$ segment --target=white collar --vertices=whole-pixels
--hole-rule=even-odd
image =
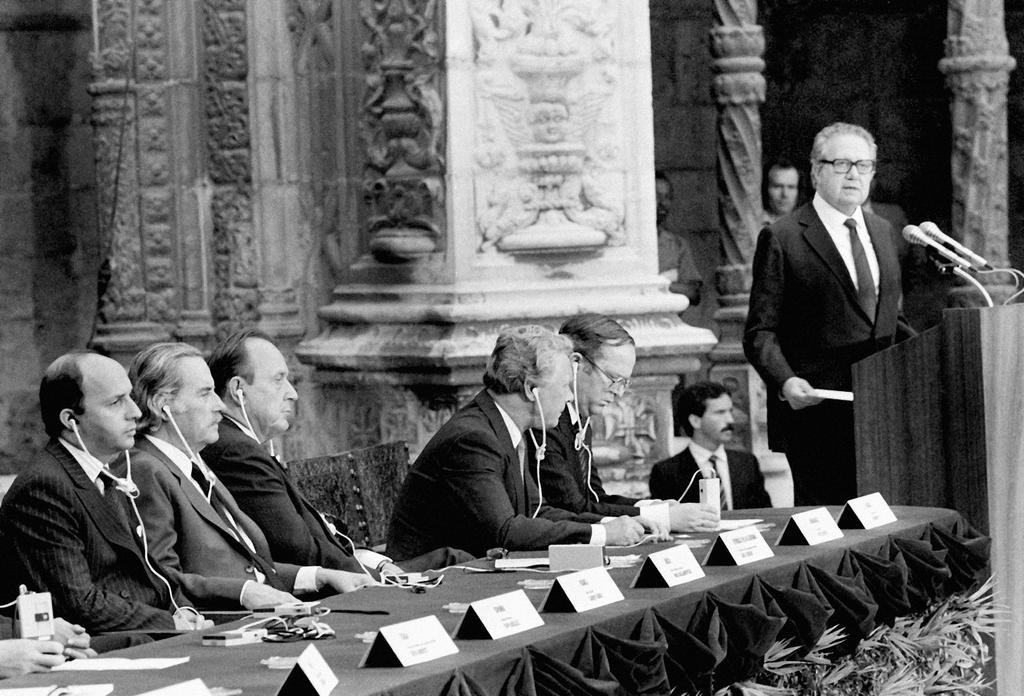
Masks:
[[[106,465],[91,454],[67,442],[62,438],[58,438],[58,440],[78,463],[91,482],[95,484],[99,478],[101,471],[107,468]]]
[[[170,459],[173,464],[187,476],[191,478],[193,463],[187,454],[180,449],[166,441],[146,433],[145,437],[166,456]]]
[[[575,403],[571,401],[566,404],[570,416],[570,420],[573,425],[578,425],[581,421],[581,415]]]
[[[519,445],[523,438],[522,432],[518,426],[508,413],[499,405],[497,401],[493,402],[502,418],[510,436],[514,448],[518,449]]]
[[[222,413],[222,417],[228,420],[239,428],[241,432],[255,441],[259,444],[263,444],[249,427],[242,422],[227,413]]]
[[[699,466],[706,464],[713,454],[716,457],[717,461],[724,462],[727,460],[724,445],[720,444],[714,451],[709,450],[698,444],[691,439],[689,446],[692,456]]]
[[[812,200],[812,206],[826,228],[827,229],[842,229],[846,219],[853,218],[857,223],[858,228],[862,229],[866,229],[862,208],[859,205],[851,215],[846,215],[834,207],[826,201],[816,192]]]

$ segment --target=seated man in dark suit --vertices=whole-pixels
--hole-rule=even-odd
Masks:
[[[619,399],[627,389],[636,361],[635,343],[631,335],[613,319],[599,314],[582,314],[569,319],[561,326],[560,333],[573,341],[574,400],[567,405],[555,427],[547,432],[545,456],[540,464],[541,494],[550,505],[577,513],[587,512],[602,515],[640,515],[639,499],[607,494],[593,460],[591,417]],[[678,532],[711,531],[717,528],[719,517],[712,511],[693,503],[678,504],[673,497],[670,502],[669,519],[671,530]],[[537,474],[530,468],[535,481]]]
[[[141,490],[138,501],[153,554],[198,605],[214,608],[253,608],[296,601],[292,594],[324,591],[347,592],[370,582],[368,576],[338,570],[274,562],[262,531],[239,507],[229,492],[216,478],[196,453],[217,439],[223,404],[215,392],[210,371],[198,350],[182,343],[160,343],[143,350],[133,360],[128,371],[133,384],[132,396],[141,410],[140,433],[128,458],[121,463]]]
[[[501,332],[483,374],[485,389],[441,427],[420,454],[403,485],[389,527],[387,549],[398,562],[443,546],[459,548],[481,557],[488,549],[529,550],[546,549],[549,544],[632,544],[640,539],[644,529],[634,518],[626,516],[606,519],[587,513],[579,515],[544,504],[525,468],[535,464],[527,462],[523,431],[528,428],[553,428],[571,395],[570,341],[539,326],[521,326]]]
[[[691,440],[687,448],[678,454],[654,465],[650,479],[651,496],[662,498],[673,498],[685,502],[699,502],[697,478],[721,478],[722,509],[735,509],[771,506],[756,456],[739,450],[725,449],[724,445],[732,440],[734,434],[731,396],[725,386],[714,382],[698,382],[689,386],[682,392],[680,402],[684,430]]]
[[[290,426],[297,394],[291,384],[286,360],[267,335],[255,329],[244,329],[234,333],[216,346],[208,362],[217,393],[225,404],[217,441],[206,446],[201,453],[202,458],[232,494],[241,509],[257,523],[266,536],[272,556],[277,560],[302,565],[316,565],[355,572],[372,571],[393,573],[441,568],[471,559],[470,555],[443,549],[405,562],[402,568],[395,566],[388,557],[364,548],[355,549],[338,522],[331,522],[308,502],[293,483],[285,465],[273,452],[273,439],[283,434]]]
[[[123,368],[114,360],[88,352],[65,354],[48,366],[40,386],[40,407],[45,430],[51,438],[39,459],[15,480],[0,509],[0,527],[5,547],[2,552],[11,586],[23,583],[32,590],[51,592],[55,611],[95,633],[123,630],[193,628],[202,626],[202,617],[175,609],[185,603],[174,582],[157,575],[159,564],[145,556],[130,519],[125,482],[114,479],[106,464],[132,445],[139,411],[130,398],[131,385]]]

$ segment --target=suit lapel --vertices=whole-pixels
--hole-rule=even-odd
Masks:
[[[197,513],[249,556],[252,554],[246,545],[238,539],[234,530],[230,528],[198,489],[192,479],[188,477],[156,447],[144,437],[136,441],[137,448],[158,459],[172,474],[183,491],[185,496]],[[218,482],[216,492],[223,490],[223,486]]]
[[[525,483],[519,469],[519,463],[518,456],[505,423],[493,400],[485,391],[481,391],[473,400],[481,410],[486,418],[497,439],[502,446],[503,463],[505,468],[504,477],[509,483],[506,487],[512,505],[518,514],[526,514]]]
[[[834,274],[844,290],[848,302],[865,322],[872,324],[869,318],[860,305],[855,285],[849,271],[830,236],[811,204],[807,204],[805,213],[801,218],[800,223],[806,226],[804,233],[804,238],[830,271]],[[869,227],[869,234],[874,245],[875,239]]]
[[[877,225],[877,218],[872,215],[865,213],[864,217],[869,236],[875,250],[875,254],[879,269],[879,308],[887,306],[886,299],[892,291],[900,292],[899,284],[890,281],[899,276],[899,266],[898,257],[891,236],[883,232],[883,226]]]

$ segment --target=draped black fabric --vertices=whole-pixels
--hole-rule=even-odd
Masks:
[[[908,596],[913,612],[923,611],[930,603],[945,596],[945,585],[951,576],[951,572],[945,561],[949,553],[944,549],[933,549],[928,541],[893,537],[889,549],[889,553],[892,560],[902,559],[908,570]]]
[[[479,686],[469,677],[463,674],[460,670],[456,670],[447,686],[446,686],[442,696],[487,696],[486,691]]]
[[[991,541],[989,537],[982,535],[965,521],[960,518],[949,531],[935,525],[930,526],[930,540],[933,547],[946,550],[948,554],[946,561],[952,575],[947,582],[947,588],[951,593],[970,589],[983,580],[988,574],[988,564]]]
[[[508,693],[518,696],[625,696],[617,683],[606,670],[604,678],[595,678],[572,666],[546,655],[533,647],[527,647],[524,652],[522,673],[516,690]],[[602,666],[607,670],[607,662]]]
[[[818,596],[813,593],[794,588],[781,588],[766,582],[755,576],[748,591],[747,602],[759,607],[770,616],[785,618],[786,622],[778,636],[778,640],[787,640],[793,645],[801,646],[793,655],[799,657],[804,655],[815,646],[827,627],[827,623],[832,614],[832,609]]]
[[[687,628],[683,628],[656,610],[654,614],[667,642],[665,661],[666,672],[671,686],[685,693],[712,693],[714,689],[712,680],[714,669],[724,658],[728,648],[724,631],[715,611],[709,608],[707,597],[703,596],[692,616]]]
[[[642,696],[652,696],[670,693],[670,689],[665,664],[665,658],[668,646],[664,635],[651,611],[646,611],[628,639],[624,639],[596,628],[593,632],[594,637],[604,649],[605,655],[612,674],[619,681],[626,693]]]
[[[719,687],[754,676],[762,668],[764,655],[773,644],[786,621],[784,618],[770,616],[754,605],[729,603],[712,593],[708,593],[709,600],[716,608],[726,636],[727,654],[715,670],[715,683]]]
[[[810,592],[823,599],[833,612],[828,625],[836,625],[844,629],[846,638],[833,649],[834,656],[850,654],[855,650],[861,639],[869,634],[874,627],[878,606],[868,591],[859,572],[854,573],[847,564],[845,571],[841,562],[840,573],[834,574],[809,564],[803,564],[796,574],[793,586],[797,589]]]
[[[911,613],[912,607],[908,592],[908,569],[903,559],[891,560],[887,556],[889,547],[885,547],[886,557],[853,550],[850,555],[850,562],[859,569],[863,576],[866,586],[878,605],[877,621],[892,626],[896,617]]]

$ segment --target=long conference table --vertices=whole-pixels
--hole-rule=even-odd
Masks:
[[[745,510],[723,516],[763,518],[764,536],[776,555],[745,566],[704,566],[705,577],[671,588],[630,588],[640,566],[609,570],[625,600],[581,613],[541,613],[545,625],[501,639],[455,640],[459,653],[410,667],[359,667],[370,645],[356,635],[377,631],[380,627],[433,614],[450,634],[463,616],[447,611],[445,604],[467,603],[519,589],[523,580],[551,579],[553,575],[530,572],[472,573],[457,569],[445,571],[444,583],[421,594],[407,589],[375,587],[323,600],[332,611],[324,620],[336,631],[335,639],[219,647],[202,647],[200,634],[186,634],[106,655],[125,657],[190,657],[187,663],[162,670],[140,672],[116,671],[36,674],[0,682],[0,689],[58,684],[114,683],[114,694],[136,694],[199,677],[211,688],[241,689],[243,696],[277,695],[289,672],[270,669],[260,662],[274,656],[294,657],[314,643],[340,681],[332,693],[337,696],[538,693],[578,693],[562,687],[572,682],[588,693],[578,674],[608,680],[608,668],[625,682],[646,679],[646,686],[625,683],[626,692],[666,693],[665,674],[673,687],[688,679],[687,688],[719,688],[757,667],[767,645],[788,632],[804,640],[815,640],[813,624],[826,620],[846,625],[849,633],[866,632],[887,614],[900,614],[984,574],[988,540],[972,531],[957,512],[941,508],[893,507],[897,521],[871,530],[844,530],[843,538],[813,546],[774,545],[793,509]],[[611,550],[609,554],[646,554],[672,546],[666,543]],[[831,602],[833,612],[799,604],[815,595]],[[702,562],[710,545],[688,540],[695,556]],[[547,590],[525,590],[535,607],[540,607]],[[219,631],[245,622],[241,620],[216,627]]]

